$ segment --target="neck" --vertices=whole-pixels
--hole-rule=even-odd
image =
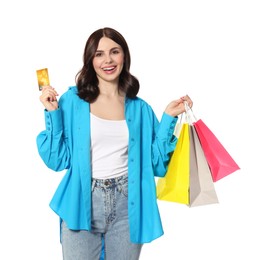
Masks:
[[[103,84],[99,84],[100,95],[109,97],[113,97],[118,96],[120,95],[119,91],[118,86],[117,84],[105,83]]]

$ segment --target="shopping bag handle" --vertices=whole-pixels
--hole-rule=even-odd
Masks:
[[[197,121],[197,119],[193,112],[192,108],[189,106],[187,101],[184,101],[185,112],[186,120],[191,126],[193,123]]]

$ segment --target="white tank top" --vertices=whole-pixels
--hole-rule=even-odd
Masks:
[[[126,120],[108,120],[100,118],[90,113],[91,127],[91,147],[92,177],[100,179],[113,178],[126,174],[128,170],[128,141],[129,135]]]

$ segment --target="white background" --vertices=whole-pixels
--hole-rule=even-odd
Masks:
[[[151,104],[159,118],[168,102],[188,93],[194,101],[194,113],[208,125],[242,169],[215,183],[215,187],[219,198],[219,204],[190,208],[184,205],[159,201],[165,235],[151,243],[144,246],[140,259],[173,259],[177,260],[194,259],[200,260],[231,259],[256,260],[255,238],[256,234],[255,191],[255,104],[256,34],[256,10],[255,1],[244,0],[146,1],[88,1],[12,0],[0,2],[0,83],[0,117],[1,121],[0,136],[1,164],[0,199],[0,232],[1,242],[0,259],[53,260],[62,259],[59,241],[58,217],[51,211],[48,204],[64,172],[56,173],[48,169],[40,159],[36,147],[36,136],[44,127],[43,108],[40,102],[35,70],[48,67],[51,83],[61,95],[70,85],[74,85],[75,75],[82,66],[82,57],[85,43],[89,35],[96,29],[107,26],[113,27],[123,34],[129,44],[132,58],[131,72],[140,79],[141,87],[139,95]]]

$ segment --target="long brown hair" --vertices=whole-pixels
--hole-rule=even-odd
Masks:
[[[119,90],[125,92],[127,97],[131,98],[135,98],[139,90],[140,85],[138,79],[130,73],[130,69],[131,59],[129,49],[126,41],[122,35],[114,29],[107,27],[97,30],[90,35],[86,43],[83,56],[83,66],[81,70],[77,73],[76,78],[76,83],[78,90],[78,96],[86,101],[91,103],[97,98],[99,94],[98,81],[95,71],[93,67],[92,61],[97,50],[98,45],[101,38],[105,37],[109,38],[114,41],[122,47],[124,54],[124,65],[121,73],[119,79]]]

